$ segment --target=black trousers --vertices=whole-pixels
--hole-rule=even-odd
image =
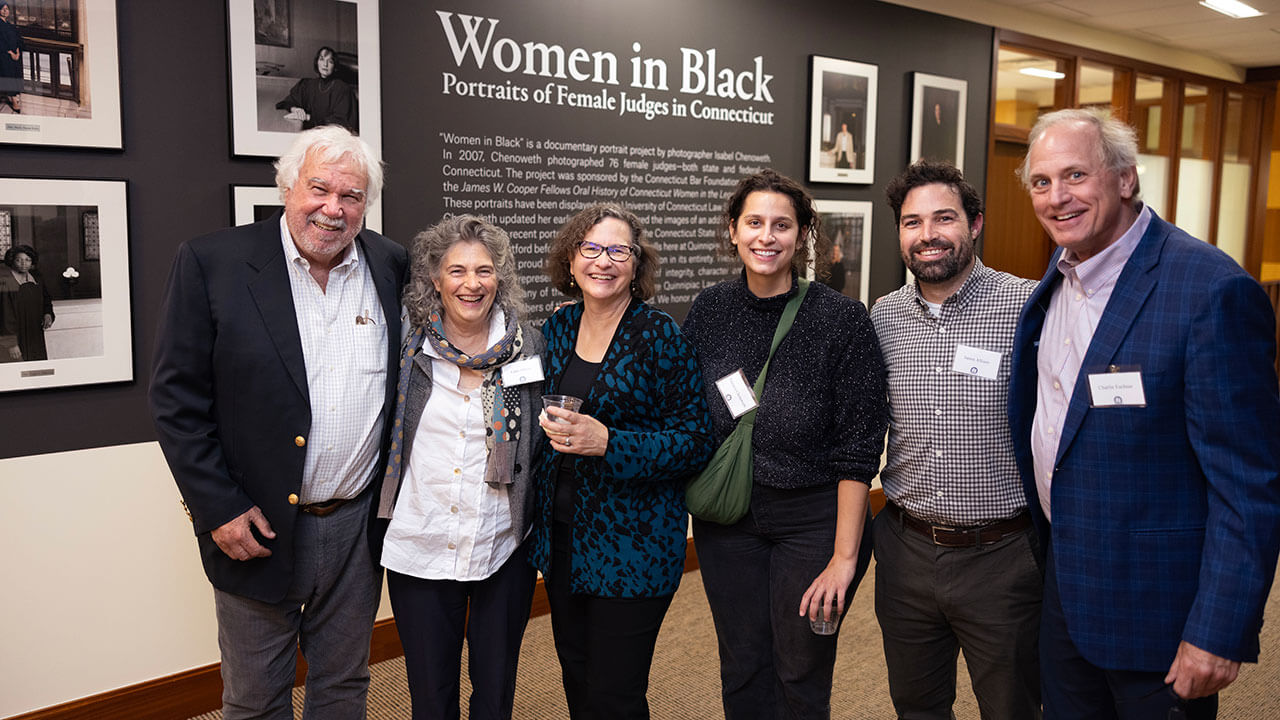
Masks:
[[[404,651],[414,720],[458,719],[460,715],[460,680],[462,644],[465,634],[469,655],[469,675],[473,690],[469,704],[471,720],[507,720],[511,718],[520,647],[529,615],[536,574],[528,561],[529,541],[525,541],[491,577],[478,581],[427,580],[388,571],[388,589]]]
[[[650,717],[646,695],[650,668],[660,626],[673,599],[673,595],[641,598],[610,598],[573,593],[570,587],[571,553],[568,544],[569,530],[567,525],[556,523],[552,535],[553,557],[550,571],[545,579],[551,613],[553,637],[560,662],[568,709],[572,720],[646,720]]]

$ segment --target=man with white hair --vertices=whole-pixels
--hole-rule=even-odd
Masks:
[[[305,718],[365,718],[370,637],[380,596],[381,575],[368,544],[369,506],[386,464],[386,442],[397,378],[400,291],[408,263],[403,247],[363,227],[365,211],[382,189],[382,165],[365,143],[341,127],[327,126],[303,132],[275,166],[284,210],[259,223],[215,232],[182,244],[174,261],[158,327],[150,400],[159,440],[194,525],[206,574],[214,587],[222,663],[224,718],[291,718],[296,645],[308,663]]]

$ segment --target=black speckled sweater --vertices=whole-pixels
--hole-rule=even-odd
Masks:
[[[755,483],[781,489],[816,487],[846,478],[869,483],[877,472],[888,422],[885,371],[874,328],[863,304],[816,282],[811,284],[794,324],[776,352],[766,380],[753,434]],[[735,426],[714,381],[741,368],[749,383],[754,383],[765,362],[776,326],[786,304],[798,288],[794,276],[789,292],[774,297],[757,298],[748,289],[744,275],[706,289],[696,298],[681,329],[697,350],[717,447]]]

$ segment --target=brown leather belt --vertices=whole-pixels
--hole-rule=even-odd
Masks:
[[[904,526],[928,538],[937,546],[955,548],[980,546],[997,542],[1013,534],[1026,530],[1031,524],[1030,514],[1025,510],[1014,517],[986,525],[967,527],[951,527],[934,525],[911,515],[892,502],[886,502],[885,509]]]
[[[347,503],[351,501],[350,499],[333,499],[323,502],[309,503],[299,506],[300,511],[318,517],[323,517],[331,514]]]

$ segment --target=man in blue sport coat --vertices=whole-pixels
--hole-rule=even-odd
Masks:
[[[1009,409],[1015,448],[1028,503],[1049,550],[1040,641],[1045,718],[1216,718],[1218,692],[1234,680],[1241,662],[1257,662],[1259,631],[1280,548],[1280,406],[1275,369],[1274,314],[1260,286],[1224,253],[1163,221],[1139,200],[1135,134],[1123,123],[1085,110],[1063,110],[1043,116],[1031,133],[1028,155],[1020,172],[1038,217],[1058,248],[1040,286],[1023,308],[1014,343]]]

